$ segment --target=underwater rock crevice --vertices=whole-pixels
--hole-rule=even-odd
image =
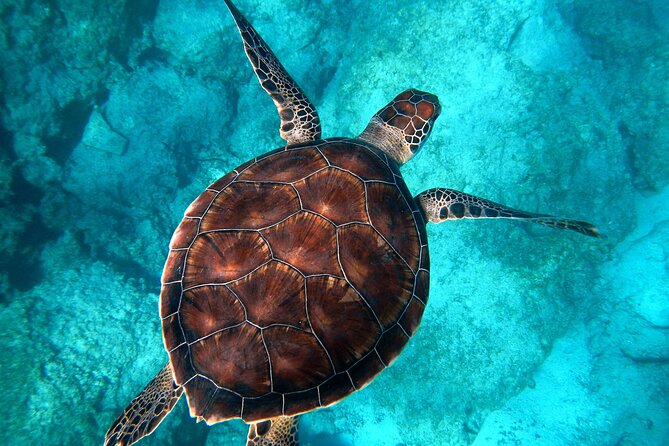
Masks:
[[[141,263],[130,258],[126,257],[122,257],[110,251],[103,249],[94,250],[94,258],[101,260],[107,263],[117,272],[126,278],[139,280],[147,283],[160,284],[160,276],[155,271],[151,270]]]
[[[199,143],[192,141],[177,141],[168,146],[176,161],[176,167],[177,187],[181,189],[186,187],[192,183],[194,179],[194,172],[197,172],[200,164],[200,159],[193,155],[195,154],[204,152],[204,147]]]
[[[94,108],[91,100],[81,99],[74,99],[56,112],[56,120],[59,130],[56,134],[43,137],[43,142],[46,149],[46,154],[61,166],[68,160],[73,150],[81,140],[89,120]]]
[[[312,86],[314,99],[313,100],[318,103],[325,96],[329,86],[334,80],[339,62],[337,64],[331,65],[323,63],[323,69],[319,72],[319,76],[316,81],[313,87]]]
[[[632,183],[636,189],[639,184],[639,171],[636,162],[636,136],[624,121],[620,121],[616,127],[622,141],[622,144],[625,150],[625,155],[624,159],[626,168],[632,177]]]
[[[521,19],[516,25],[514,29],[509,38],[508,42],[506,46],[506,52],[512,51],[515,44],[522,31],[524,26],[530,17],[528,16]]]
[[[637,364],[655,364],[662,365],[669,364],[669,355],[645,354],[640,355],[640,354],[631,351],[621,346],[620,351],[624,357],[632,361]]]
[[[4,153],[9,157],[11,161],[15,161],[17,159],[16,154],[14,150],[14,133],[9,130],[5,127],[1,117],[0,118],[0,153]],[[0,108],[2,105],[2,99],[0,96]]]
[[[97,108],[100,117],[110,131],[114,134],[118,136],[124,141],[123,146],[117,155],[122,156],[127,153],[130,143],[130,138],[113,125],[108,117],[107,118],[106,108],[103,106]]]
[[[34,213],[30,221],[21,233],[15,252],[4,258],[0,265],[9,272],[9,283],[11,287],[19,291],[28,291],[38,284],[43,280],[45,274],[40,257],[43,247],[49,242],[57,239],[63,233],[49,228],[44,222],[40,214]]]
[[[133,71],[130,62],[133,42],[141,38],[144,33],[144,29],[152,24],[156,17],[159,4],[159,0],[137,0],[125,2],[122,15],[124,19],[123,27],[125,31],[119,33],[111,39],[108,49],[110,53],[121,66],[128,71]]]
[[[104,84],[99,87],[95,93],[94,97],[94,101],[95,105],[99,107],[103,105],[109,100],[110,94],[111,93],[110,89],[105,86]]]
[[[10,185],[11,196],[10,200],[12,204],[18,207],[26,205],[26,204],[38,206],[43,196],[43,190],[34,185],[26,179],[22,173],[21,169],[13,169]]]
[[[617,130],[620,136],[625,153],[624,159],[626,168],[630,174],[634,188],[640,192],[657,192],[664,184],[654,180],[663,176],[654,170],[662,170],[648,168],[655,164],[662,165],[662,160],[658,159],[654,152],[651,148],[652,144],[651,136],[643,132],[639,132],[632,130],[626,122],[622,120],[617,124]]]
[[[151,45],[143,49],[138,55],[136,59],[136,63],[141,66],[146,66],[150,64],[150,63],[154,63],[166,65],[170,63],[170,61],[174,59],[174,57],[169,51],[159,48],[155,46]]]
[[[128,256],[123,256],[95,243],[91,243],[90,239],[93,234],[84,229],[78,229],[73,232],[73,238],[80,252],[82,257],[88,258],[90,262],[99,261],[104,262],[116,272],[126,278],[126,279],[144,281],[149,284],[153,283],[158,284],[160,281],[160,275],[140,262],[133,259]]]

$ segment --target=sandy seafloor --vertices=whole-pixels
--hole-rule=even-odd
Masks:
[[[662,0],[429,1],[237,0],[240,6],[318,107],[326,137],[361,133],[371,115],[404,88],[415,87],[438,94],[444,110],[424,150],[402,169],[413,193],[435,186],[451,187],[533,211],[548,212],[592,221],[609,237],[601,240],[504,221],[455,221],[428,228],[432,262],[431,298],[421,328],[396,363],[367,388],[335,406],[302,417],[301,439],[304,446],[490,445],[669,445],[669,71],[669,4]],[[231,18],[221,1],[134,0],[0,0],[0,366],[0,445],[100,445],[108,425],[165,362],[157,311],[160,274],[170,236],[188,203],[209,183],[247,159],[281,145],[275,108],[254,79]],[[240,420],[208,427],[189,418],[185,399],[143,445],[243,445],[246,428]]]

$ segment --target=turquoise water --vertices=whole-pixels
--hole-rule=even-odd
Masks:
[[[324,136],[354,136],[363,130],[370,116],[399,92],[411,86],[438,94],[444,109],[424,150],[401,170],[413,193],[435,186],[451,187],[531,211],[546,212],[592,221],[609,237],[601,240],[508,222],[462,221],[429,226],[432,273],[430,301],[421,328],[397,361],[367,388],[335,406],[302,417],[301,439],[304,446],[494,445],[669,445],[669,149],[669,8],[664,1],[601,0],[413,2],[238,0],[239,5],[320,110]],[[157,311],[160,275],[170,237],[186,207],[206,185],[249,158],[281,145],[275,108],[254,79],[231,18],[221,1],[129,1],[5,0],[0,3],[0,231],[0,365],[1,444],[100,445],[108,426],[165,362]],[[143,445],[243,445],[247,428],[239,420],[208,427],[189,418],[185,399]]]

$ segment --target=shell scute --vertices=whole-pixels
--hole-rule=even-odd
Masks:
[[[408,337],[399,325],[395,325],[382,335],[376,347],[376,349],[382,361],[388,366],[396,359],[399,353],[408,340]]]
[[[208,377],[216,386],[228,389],[237,393],[254,397],[263,395],[271,391],[269,361],[264,346],[260,329],[247,323],[218,332],[213,335],[197,341],[190,345],[193,362],[200,373]]]
[[[186,393],[189,404],[191,416],[205,416],[210,402],[212,398],[217,392],[218,388],[209,380],[201,376],[197,376],[186,384]]]
[[[276,261],[271,261],[243,278],[230,284],[229,287],[246,308],[248,321],[260,327],[266,327],[273,324],[281,324],[302,327],[307,327],[307,317],[305,308],[304,279],[302,275],[286,264]]]
[[[237,182],[231,184],[223,190],[219,194],[213,202],[202,221],[200,231],[210,231],[224,229],[259,229],[273,224],[299,211],[300,205],[297,194],[293,188],[289,185],[270,183]]]
[[[214,423],[241,416],[243,398],[237,394],[222,388],[217,388],[213,392],[211,386],[207,386],[201,393],[197,403],[204,408],[206,404],[206,414],[205,418],[210,425]],[[198,416],[201,414],[193,414],[193,399],[189,399],[189,404],[191,407],[191,415]]]
[[[316,148],[306,148],[295,152],[293,156],[286,156],[281,152],[275,153],[258,161],[257,163],[252,165],[239,175],[238,180],[255,181],[286,182],[294,182],[300,180],[322,168],[327,167],[328,163]]]
[[[271,247],[274,257],[288,263],[305,275],[314,274],[329,274],[338,276],[342,274],[337,260],[336,239],[336,228],[332,223],[317,214],[306,212],[301,212],[287,219],[280,223],[262,231],[262,233]]]
[[[385,364],[381,360],[374,349],[358,362],[350,369],[349,373],[357,389],[361,389],[370,383],[373,378],[385,368]]]
[[[284,403],[285,413],[301,413],[313,410],[319,407],[318,388],[313,388],[305,391],[286,393],[284,396]]]
[[[174,374],[175,382],[179,385],[183,385],[194,377],[197,373],[192,364],[192,357],[189,345],[184,343],[173,349],[169,350],[170,358]]]
[[[343,269],[347,278],[368,304],[385,329],[389,327],[395,322],[410,299],[413,291],[414,277],[410,269],[406,267],[398,255],[376,232],[371,226],[355,224],[339,229],[339,240],[342,251],[347,254],[340,255]]]
[[[339,373],[323,383],[319,388],[320,392],[322,406],[328,406],[335,403],[355,390],[347,373]]]
[[[229,282],[249,273],[260,265],[267,262],[272,258],[269,247],[258,233],[253,231],[217,231],[200,234],[190,248],[188,258],[188,264],[183,277],[183,283],[184,289],[203,284],[221,284]]]
[[[326,353],[313,334],[290,327],[282,326],[274,326],[263,330],[263,333],[272,367],[273,387],[274,391],[285,393],[306,390],[317,386],[334,373]],[[309,367],[304,367],[303,364],[309,364]]]
[[[183,291],[181,281],[169,284],[164,284],[161,289],[160,301],[159,305],[160,311],[160,317],[164,318],[177,312],[180,304],[181,295]]]
[[[171,250],[168,255],[161,279],[161,284],[167,284],[173,282],[179,281],[182,279],[187,250]]]
[[[175,231],[169,245],[170,249],[183,249],[188,248],[197,234],[200,220],[196,218],[191,218],[185,217],[181,222]]]
[[[180,317],[175,313],[161,320],[163,332],[163,340],[168,351],[173,349],[185,343],[185,338],[179,322],[174,319]]]
[[[184,213],[185,217],[200,218],[202,217],[217,194],[217,192],[210,190],[205,190],[202,194],[191,203]]]
[[[213,286],[209,285],[195,288],[184,292],[179,311],[180,322],[184,332],[185,340],[192,343],[199,339],[209,336],[218,331],[243,323],[245,319],[245,312],[244,308],[235,295],[224,286]]]
[[[268,393],[268,394],[255,398],[244,398],[243,409],[242,408],[241,418],[248,423],[262,420],[267,418],[266,414],[270,411],[277,407],[282,407],[282,395],[278,393]]]
[[[415,333],[420,323],[425,306],[422,302],[415,298],[413,298],[410,302],[406,309],[404,313],[401,317],[399,323],[407,334],[411,336]]]
[[[328,351],[336,369],[339,373],[349,368],[373,347],[381,333],[381,329],[373,313],[363,300],[345,280],[327,276],[307,278],[307,292],[310,321],[314,331]]]
[[[403,227],[411,227],[416,225],[412,209],[407,205],[405,197],[397,187],[383,183],[369,183],[366,189],[371,201],[376,204],[369,209],[371,223],[407,263],[412,271],[416,271],[419,265],[420,245],[419,233],[413,231],[397,231],[396,228]]]
[[[364,183],[348,172],[333,168],[329,168],[318,172],[294,184],[300,195],[303,208],[321,215],[339,225],[354,221],[368,221]]]
[[[331,164],[346,170],[357,176],[366,180],[385,181],[392,178],[392,171],[380,155],[371,152],[371,150],[364,147],[345,142],[335,142],[320,148],[321,152]]]

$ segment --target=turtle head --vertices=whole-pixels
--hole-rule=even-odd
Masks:
[[[373,116],[364,132],[358,137],[361,139],[381,149],[398,163],[402,165],[418,152],[428,137],[434,123],[440,113],[440,105],[437,97],[432,94],[413,89],[409,89],[401,93]]]

